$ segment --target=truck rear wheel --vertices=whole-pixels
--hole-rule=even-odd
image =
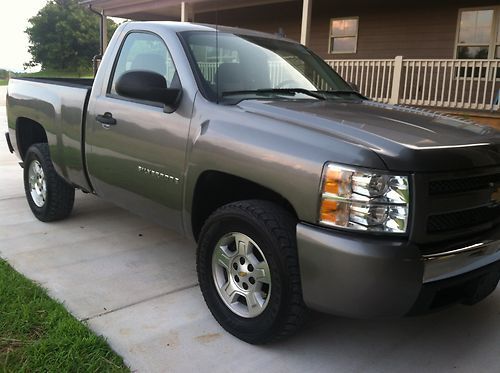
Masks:
[[[44,143],[38,143],[33,145],[28,150],[24,162],[24,184],[26,196],[30,207],[35,217],[41,221],[46,222],[54,221],[64,219],[71,213],[74,202],[75,189],[59,176],[56,172],[50,158],[48,144]]]
[[[220,325],[230,333],[244,341],[255,344],[266,343],[289,335],[295,332],[301,324],[305,309],[302,299],[296,244],[295,226],[296,222],[291,215],[277,205],[265,201],[252,200],[232,203],[219,208],[209,217],[201,231],[197,255],[197,268],[200,287],[208,307]]]

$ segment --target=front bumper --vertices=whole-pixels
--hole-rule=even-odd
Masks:
[[[429,289],[434,287],[443,290],[443,286],[434,286],[454,279],[469,278],[471,273],[479,273],[473,280],[493,272],[493,278],[500,269],[500,233],[498,229],[479,237],[472,243],[441,244],[442,249],[432,250],[435,254],[423,256],[418,246],[404,239],[381,237],[340,232],[305,224],[297,224],[298,251],[304,301],[311,308],[321,311],[344,316],[365,318],[394,317],[406,315],[414,310],[423,293],[429,294]],[[486,274],[479,270],[489,268]]]

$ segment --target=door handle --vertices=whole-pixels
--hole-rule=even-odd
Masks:
[[[115,120],[110,112],[107,112],[102,115],[97,115],[95,119],[99,122],[104,125],[116,125],[117,123],[116,118]]]

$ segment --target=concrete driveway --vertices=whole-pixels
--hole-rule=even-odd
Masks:
[[[32,215],[24,198],[21,171],[1,138],[0,144],[0,256],[6,259],[20,272],[43,285],[53,297],[61,301],[78,318],[85,321],[97,333],[103,335],[133,370],[141,372],[183,372],[187,371],[224,372],[384,372],[392,371],[411,372],[500,372],[500,288],[484,302],[474,307],[458,306],[439,313],[423,317],[381,321],[352,320],[312,313],[308,322],[298,335],[286,341],[262,347],[248,345],[225,333],[212,318],[204,303],[196,282],[195,267],[195,247],[179,236],[90,195],[77,194],[74,212],[68,220],[50,224],[39,223]],[[2,135],[6,128],[5,108],[0,106],[0,128]],[[0,97],[6,90],[0,87]]]

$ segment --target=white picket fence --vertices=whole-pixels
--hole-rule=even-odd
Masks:
[[[269,70],[271,85],[276,86],[285,79],[284,75],[283,62],[273,62],[269,64]],[[214,83],[218,67],[218,64],[214,62],[198,62],[198,65],[205,79],[209,82]]]
[[[440,60],[428,59],[405,59],[399,56],[394,59],[362,60],[327,60],[326,62],[346,80],[356,84],[364,95],[376,101],[387,103],[445,108],[472,110],[495,111],[500,110],[500,60],[472,60],[444,59]]]

